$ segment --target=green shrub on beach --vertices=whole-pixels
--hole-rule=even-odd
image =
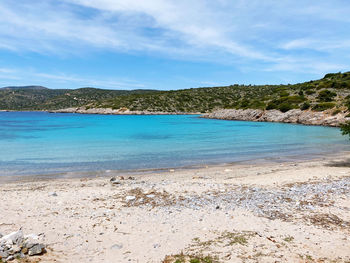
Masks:
[[[350,138],[350,122],[348,122],[342,125],[341,126],[342,135],[349,135],[349,140]]]

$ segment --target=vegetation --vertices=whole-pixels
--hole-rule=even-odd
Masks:
[[[33,86],[28,86],[24,87],[7,87],[0,89],[0,110],[52,110],[73,107],[77,107],[86,105],[90,103],[95,103],[99,101],[107,100],[121,95],[132,94],[143,94],[155,91],[145,90],[134,90],[130,91],[124,90],[106,90],[91,88],[84,88],[72,90],[70,89],[48,89],[43,87]]]
[[[323,103],[319,103],[313,106],[315,107],[311,108],[315,111],[322,111],[333,108],[336,106],[336,103],[330,102],[321,102]]]
[[[326,75],[323,79],[291,85],[260,85],[254,86],[248,85],[234,85],[222,87],[205,88],[201,88],[171,91],[163,91],[155,93],[125,95],[113,98],[93,105],[96,107],[110,107],[115,109],[125,107],[131,110],[166,111],[171,112],[208,112],[220,108],[247,109],[277,109],[283,112],[293,109],[300,109],[305,110],[310,108],[317,111],[322,111],[336,107],[346,107],[345,110],[350,109],[350,72],[345,73],[331,73]]]
[[[348,122],[342,125],[341,126],[341,130],[343,135],[349,135],[349,140],[350,138],[350,122]]]
[[[181,254],[170,256],[166,256],[164,260],[163,259],[163,263],[217,263],[219,262],[216,258],[209,256],[198,255],[186,254],[181,253]]]
[[[290,236],[288,236],[283,239],[283,240],[287,242],[292,242],[294,239],[294,237]]]
[[[235,85],[220,87],[212,87],[165,91],[145,90],[135,90],[131,91],[121,90],[105,90],[90,88],[85,88],[74,90],[53,90],[42,88],[21,88],[11,87],[0,90],[0,109],[7,110],[52,110],[64,108],[81,106],[119,109],[124,108],[135,111],[189,112],[208,112],[218,109],[226,108],[235,109],[276,109],[284,112],[295,109],[322,111],[327,110],[350,111],[350,72],[345,73],[328,73],[323,79],[291,85]]]

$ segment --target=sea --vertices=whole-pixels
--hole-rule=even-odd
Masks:
[[[145,171],[158,169],[181,168],[220,164],[265,161],[281,162],[317,158],[324,155],[350,150],[349,138],[342,136],[339,128],[276,123],[240,121],[229,121],[199,118],[199,115],[98,115],[38,112],[0,112],[0,176],[13,176],[69,174],[81,175],[115,171]]]

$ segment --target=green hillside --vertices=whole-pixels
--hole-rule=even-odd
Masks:
[[[166,111],[169,112],[207,112],[221,108],[248,109],[278,109],[284,112],[294,108],[307,109],[311,108],[316,111],[321,111],[332,108],[336,111],[345,109],[350,106],[350,72],[342,73],[327,74],[323,79],[314,81],[291,85],[235,85],[222,87],[200,88],[171,91],[166,91],[144,94],[133,94],[115,97],[104,101],[92,104],[93,107],[107,107],[118,108],[125,107],[131,110]]]
[[[323,79],[290,85],[234,85],[222,87],[195,88],[191,89],[165,91],[145,90],[106,90],[91,88],[84,88],[73,90],[62,89],[54,90],[36,86],[28,87],[9,87],[0,89],[0,109],[7,110],[51,110],[82,106],[119,109],[124,107],[131,110],[175,112],[209,112],[215,109],[227,108],[244,109],[278,109],[285,112],[291,109],[312,109],[316,111],[331,109],[335,112],[348,110],[350,106],[350,72],[345,73],[327,73]]]
[[[0,89],[0,110],[53,110],[72,107],[77,107],[92,103],[96,103],[102,101],[114,98],[117,96],[129,94],[144,94],[152,91],[149,90],[134,90],[130,91],[126,90],[106,90],[91,88],[84,88],[72,90],[66,89],[48,89],[43,87],[39,88],[36,86],[28,86],[24,87],[7,87]]]

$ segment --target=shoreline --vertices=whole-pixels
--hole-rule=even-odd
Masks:
[[[335,114],[333,110],[327,110],[320,112],[313,111],[309,110],[305,110],[293,109],[286,112],[282,112],[278,110],[263,110],[249,109],[243,110],[227,109],[223,109],[204,114],[200,117],[202,118],[228,120],[253,121],[254,122],[274,122],[281,123],[300,124],[304,125],[317,126],[340,127],[344,123],[350,120],[349,113],[345,111],[341,111]]]
[[[219,262],[307,262],[315,261],[330,262],[348,262],[350,258],[350,237],[350,152],[305,162],[295,161],[287,163],[265,163],[219,166],[195,169],[167,171],[156,173],[128,176],[116,176],[114,183],[110,183],[108,177],[85,178],[61,178],[49,180],[0,184],[0,200],[4,213],[0,213],[0,233],[9,233],[22,227],[24,232],[37,234],[41,233],[42,242],[47,245],[48,254],[32,258],[46,262],[149,262],[174,263],[182,252],[186,259],[207,256]]]
[[[300,158],[300,155],[296,156],[286,156],[282,159],[279,157],[274,157],[228,162],[210,163],[210,162],[185,166],[164,167],[158,168],[139,169],[119,170],[101,170],[81,171],[59,172],[55,173],[39,174],[17,175],[8,175],[0,176],[0,186],[3,184],[21,182],[32,182],[47,181],[61,179],[71,179],[94,178],[105,178],[124,175],[131,176],[156,175],[161,173],[168,172],[183,171],[204,170],[209,168],[212,169],[220,169],[236,167],[240,169],[241,168],[247,166],[262,165],[260,166],[268,165],[283,164],[287,165],[293,163],[306,163],[323,161],[326,159],[337,159],[341,158],[345,155],[350,155],[350,150],[341,150],[334,152],[324,153],[309,155],[302,155],[306,158]]]
[[[278,110],[241,109],[237,110],[233,109],[226,109],[216,110],[210,113],[192,112],[163,112],[141,111],[131,111],[127,109],[97,108],[92,108],[79,107],[75,108],[70,108],[55,110],[29,110],[25,111],[11,110],[0,110],[0,112],[35,112],[58,113],[85,114],[104,115],[200,115],[199,118],[226,120],[248,121],[257,122],[273,122],[280,123],[299,124],[309,126],[317,126],[338,127],[345,122],[350,121],[350,114],[346,111],[342,111],[335,114],[332,109],[319,112],[316,111],[293,109],[283,113]]]
[[[70,113],[87,114],[108,115],[200,115],[203,113],[197,112],[172,112],[150,111],[131,111],[125,108],[120,109],[104,108],[92,108],[79,107],[75,108],[69,108],[57,110],[47,111],[50,113]]]

